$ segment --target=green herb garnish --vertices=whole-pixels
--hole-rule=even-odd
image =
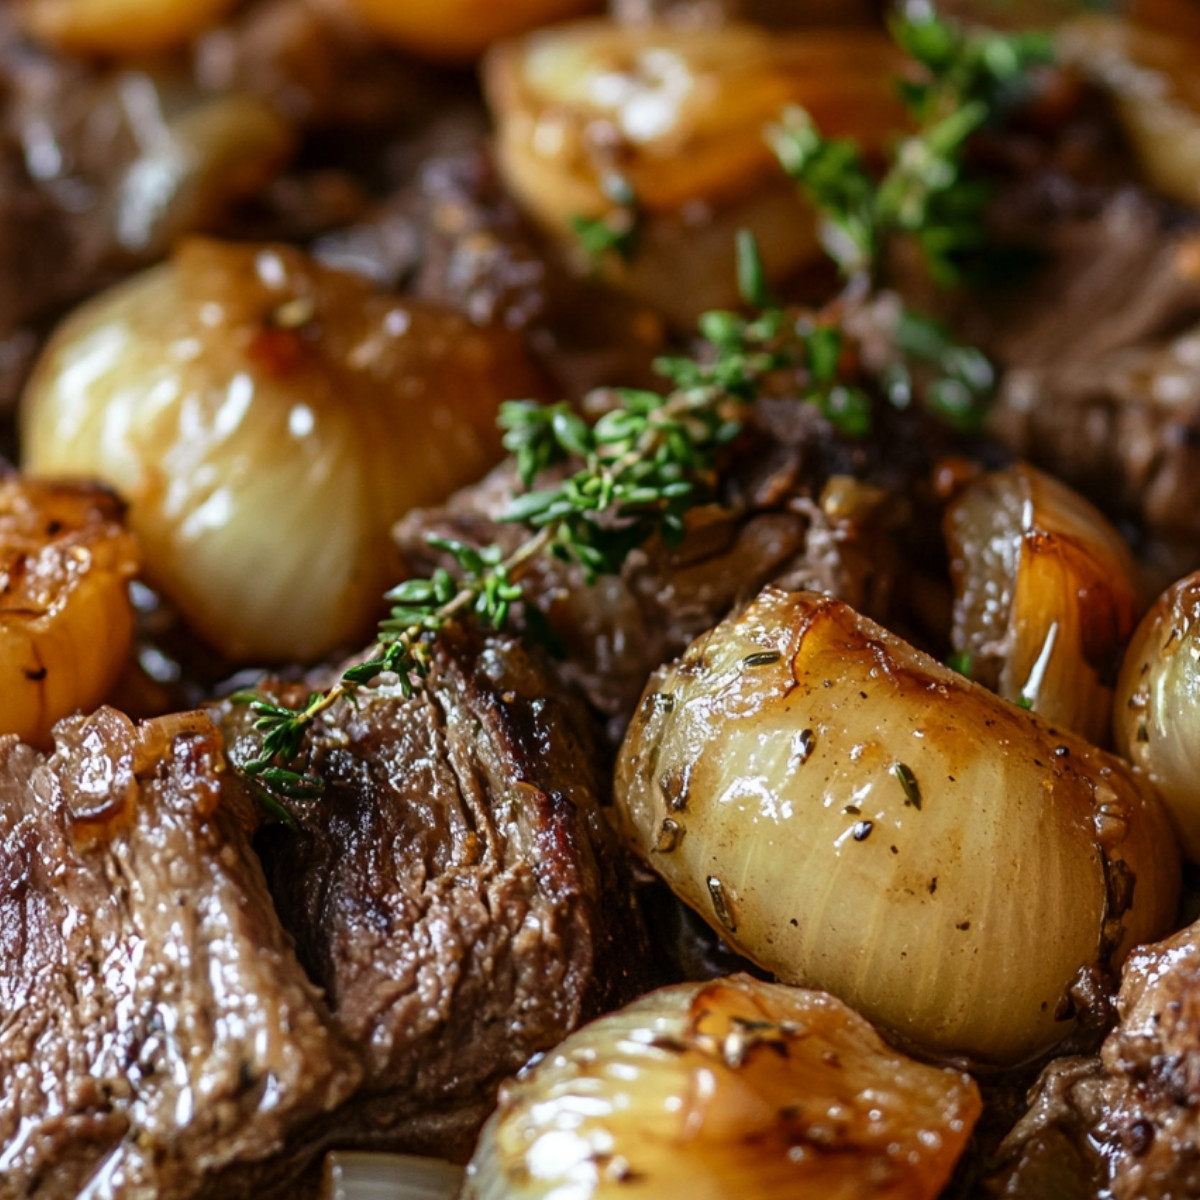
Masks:
[[[503,629],[523,596],[521,578],[537,558],[548,554],[578,565],[587,581],[619,570],[630,551],[656,535],[670,546],[684,538],[686,511],[713,494],[720,452],[740,433],[743,412],[772,373],[785,367],[798,373],[800,394],[846,434],[861,434],[870,428],[871,402],[865,391],[843,378],[843,330],[827,316],[791,315],[772,300],[754,238],[743,232],[737,239],[739,289],[751,315],[711,311],[700,319],[704,348],[695,356],[665,356],[654,364],[670,390],[613,389],[613,407],[591,425],[568,405],[513,401],[502,406],[499,419],[522,486],[502,519],[526,526],[529,534],[511,552],[430,537],[456,567],[402,583],[386,596],[393,606],[366,660],[346,670],[336,683],[294,710],[251,691],[233,698],[249,706],[262,739],[259,754],[238,767],[267,796],[312,797],[323,787],[318,778],[292,769],[311,725],[322,713],[385,673],[394,673],[405,696],[431,670],[435,638],[448,623],[471,614],[483,628]],[[897,22],[896,39],[926,68],[926,81],[904,87],[920,129],[900,143],[891,169],[876,182],[853,142],[825,139],[802,110],[791,110],[771,136],[781,161],[819,211],[824,244],[846,276],[877,285],[888,239],[898,232],[917,236],[936,279],[956,281],[960,252],[978,243],[985,192],[965,174],[963,152],[967,137],[994,117],[1031,63],[1045,60],[1045,44],[1029,35],[966,35],[938,20]],[[941,325],[907,313],[896,326],[895,342],[904,360],[883,385],[892,402],[902,408],[913,390],[911,362],[933,378],[925,389],[926,403],[964,429],[972,426],[980,397],[992,389],[992,368],[980,353],[957,345]],[[638,207],[629,185],[617,177],[609,192],[616,209],[603,218],[576,218],[575,229],[593,257],[633,254],[638,230]],[[920,807],[920,792],[907,766],[894,768],[910,804]],[[547,624],[533,605],[525,605],[526,625],[533,632]]]
[[[969,137],[985,126],[995,123],[1027,92],[1030,67],[1052,60],[1052,41],[1046,33],[969,33],[933,16],[902,18],[892,23],[893,38],[924,70],[920,82],[902,81],[901,94],[918,127],[897,143],[887,170],[876,180],[860,148],[852,140],[824,138],[804,109],[792,107],[769,136],[780,162],[818,212],[823,245],[846,277],[867,276],[874,286],[886,269],[887,242],[898,233],[916,238],[934,281],[947,287],[961,281],[963,259],[985,243],[983,210],[993,191],[988,183],[971,175],[965,154]]]

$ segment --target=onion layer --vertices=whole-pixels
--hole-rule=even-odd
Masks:
[[[132,640],[134,618],[127,585],[139,566],[137,546],[122,524],[122,508],[112,495],[92,486],[50,483],[12,477],[0,480],[0,734],[15,734],[28,743],[46,746],[53,723],[76,710],[91,710],[105,698],[121,673]]]
[[[1118,681],[1113,712],[1114,741],[1119,752],[1147,772],[1156,785],[1180,831],[1186,856],[1200,862],[1200,729],[1200,572],[1178,581],[1161,596],[1140,624],[1129,646]]]
[[[188,242],[174,259],[80,308],[54,335],[23,398],[24,452],[32,470],[103,478],[128,500],[130,524],[145,545],[147,578],[175,603],[195,629],[232,659],[311,659],[365,637],[386,588],[400,571],[389,537],[390,525],[410,507],[435,502],[485,471],[500,455],[494,415],[502,398],[541,393],[542,383],[515,333],[477,328],[456,314],[377,294],[360,279],[321,267],[296,250]]]
[[[1049,722],[1074,731],[1095,744],[1108,744],[1112,695],[1111,680],[1122,649],[1137,620],[1140,590],[1135,563],[1120,536],[1092,505],[1052,477],[1023,464],[972,479],[948,507],[944,521],[956,591],[952,635],[954,648],[969,658],[970,675],[1014,703],[1025,703]]]
[[[718,1200],[737,1195],[795,1200],[852,1200],[866,1195],[893,1200],[934,1200],[945,1183],[981,1109],[978,1091],[968,1075],[915,1063],[886,1046],[866,1021],[831,996],[740,977],[663,989],[580,1030],[502,1091],[498,1111],[486,1125],[470,1166],[463,1200],[652,1196],[667,1200]]]
[[[1051,1046],[1071,1029],[1069,991],[1081,968],[1119,962],[1134,944],[1163,933],[1174,914],[1179,872],[1177,840],[1150,784],[1125,765],[962,678],[829,597],[767,589],[740,617],[729,619],[652,677],[619,755],[614,811],[626,841],[737,948],[787,981],[827,989],[922,1049],[1001,1064],[1018,1062]]]

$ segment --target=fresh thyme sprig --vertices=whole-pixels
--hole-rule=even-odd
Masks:
[[[916,131],[898,141],[888,170],[876,181],[856,142],[823,137],[805,110],[792,107],[768,136],[783,166],[818,212],[823,245],[847,277],[867,276],[874,285],[885,266],[887,239],[901,233],[917,240],[934,281],[947,286],[960,282],[963,259],[985,243],[983,211],[993,191],[987,182],[973,177],[967,168],[966,147],[971,136],[985,126],[997,122],[1028,88],[1030,67],[1052,61],[1052,41],[1046,33],[971,33],[931,15],[893,21],[893,37],[925,72],[922,81],[901,81],[901,94],[916,123]]]
[[[708,349],[694,357],[662,357],[654,365],[672,387],[665,394],[637,389],[612,389],[613,406],[591,425],[567,404],[506,403],[500,414],[504,445],[513,454],[522,488],[501,519],[524,525],[530,533],[512,551],[429,537],[457,567],[403,583],[386,596],[393,606],[367,658],[295,710],[252,691],[233,698],[249,705],[261,742],[257,755],[238,767],[259,790],[295,798],[319,795],[322,781],[294,768],[309,730],[320,715],[388,672],[406,696],[431,669],[436,637],[447,624],[470,614],[484,627],[503,629],[522,594],[521,579],[535,561],[546,553],[579,565],[586,580],[618,571],[630,551],[654,536],[674,545],[685,535],[685,513],[713,490],[718,455],[740,432],[743,407],[757,397],[767,377],[784,367],[797,371],[801,398],[816,405],[841,430],[856,435],[870,428],[871,406],[868,394],[843,378],[843,330],[830,318],[790,313],[773,302],[753,237],[744,233],[738,239],[738,282],[751,316],[721,311],[704,314],[699,329]],[[897,26],[897,37],[927,69],[927,82],[908,85],[906,97],[922,127],[901,144],[893,168],[876,184],[853,142],[824,139],[801,110],[792,110],[773,136],[779,158],[820,210],[826,246],[845,273],[875,283],[887,238],[898,231],[916,234],[938,278],[951,279],[957,253],[971,243],[984,194],[962,175],[963,149],[967,137],[989,119],[1001,93],[1031,61],[1042,61],[1039,43],[960,34],[940,22],[908,21]],[[914,388],[909,359],[935,377],[925,390],[926,402],[964,428],[975,418],[978,397],[992,386],[991,367],[979,353],[959,346],[935,322],[907,313],[896,327],[896,344],[906,358],[881,382],[893,402],[903,408]],[[596,227],[579,228],[598,254],[623,249]],[[527,626],[541,614],[526,605]]]
[[[459,541],[431,536],[427,541],[455,561],[456,573],[441,567],[428,578],[407,580],[386,595],[393,606],[367,659],[347,669],[331,688],[311,694],[303,705],[292,709],[253,691],[233,697],[248,706],[261,741],[257,755],[238,766],[257,785],[291,798],[317,795],[321,781],[292,768],[311,726],[321,714],[386,673],[394,674],[404,695],[431,670],[435,637],[449,622],[470,614],[485,628],[504,629],[512,605],[522,598],[521,578],[535,560],[546,553],[577,564],[587,580],[618,571],[631,550],[654,536],[676,545],[685,533],[684,514],[714,488],[717,454],[741,432],[742,408],[756,397],[768,375],[784,367],[799,367],[809,381],[804,395],[849,427],[859,426],[866,397],[838,382],[839,332],[771,305],[752,318],[729,312],[706,313],[699,328],[708,348],[696,357],[662,357],[656,370],[674,386],[664,394],[640,389],[612,389],[613,407],[591,425],[568,405],[515,401],[503,404],[499,418],[524,491],[512,499],[502,519],[528,527],[529,535],[507,554],[497,545],[479,549]],[[762,266],[752,237],[738,241],[739,275],[748,300],[768,301]],[[555,478],[552,472],[573,462],[575,469]]]

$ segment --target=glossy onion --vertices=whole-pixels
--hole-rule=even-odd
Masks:
[[[0,732],[36,745],[47,745],[51,725],[76,710],[91,710],[107,696],[124,667],[135,624],[127,584],[138,568],[137,544],[123,526],[121,506],[111,494],[90,486],[42,482],[14,477],[0,478]]]
[[[147,263],[164,255],[183,234],[212,229],[237,201],[259,193],[283,167],[294,149],[295,132],[284,118],[264,99],[243,93],[196,99],[169,115],[161,109],[162,96],[143,76],[128,73],[126,90],[137,95],[126,102],[157,116],[152,136],[143,136],[138,155],[118,177],[111,200],[113,231],[121,248]]]
[[[435,59],[467,61],[475,58],[498,39],[519,34],[547,23],[578,15],[600,7],[599,0],[402,0],[344,0],[348,7],[357,14],[368,27],[404,48]]]
[[[614,809],[625,840],[737,948],[787,982],[825,988],[921,1049],[1000,1064],[1016,1063],[1056,1043],[1071,1029],[1068,990],[1080,969],[1098,962],[1119,962],[1133,944],[1161,934],[1173,916],[1180,869],[1175,835],[1152,787],[1126,765],[993,695],[906,644],[830,596],[767,589],[741,616],[727,620],[652,677],[619,755]]]
[[[1187,857],[1200,862],[1200,688],[1200,572],[1178,581],[1160,597],[1140,624],[1130,644],[1118,680],[1113,716],[1114,741],[1119,752],[1150,775],[1177,825]]]
[[[1093,506],[1057,480],[1025,464],[972,479],[948,507],[944,521],[955,587],[952,638],[955,650],[968,658],[969,675],[1012,702],[1026,704],[1052,724],[1072,730],[1095,744],[1108,744],[1114,669],[1140,611],[1136,566],[1121,537]]]
[[[627,264],[608,254],[601,264],[609,278],[681,321],[700,310],[736,304],[733,235],[743,225],[755,232],[768,273],[776,278],[821,255],[812,217],[782,173],[763,135],[788,104],[803,105],[826,134],[857,137],[869,151],[880,148],[902,126],[903,114],[895,95],[896,52],[885,36],[871,31],[820,30],[788,35],[734,23],[714,29],[619,25],[594,19],[545,30],[495,48],[485,63],[485,86],[497,123],[498,158],[506,181],[533,217],[553,233],[574,243],[573,220],[613,213],[615,187],[628,187],[640,211],[636,252]]]
[[[170,49],[207,28],[233,7],[237,0],[23,0],[18,9],[23,25],[32,35],[70,53],[128,56]]]
[[[23,398],[24,450],[32,471],[101,477],[128,500],[130,525],[144,543],[147,578],[174,602],[197,631],[231,658],[265,660],[310,659],[366,638],[383,593],[400,571],[388,534],[393,521],[412,506],[432,503],[481,474],[499,455],[494,413],[502,398],[539,393],[540,381],[515,334],[476,328],[459,315],[377,294],[362,280],[319,266],[296,250],[188,242],[173,260],[95,299],[70,317],[53,337]]]
[[[1107,90],[1139,163],[1152,185],[1170,197],[1194,207],[1200,207],[1200,78],[1195,67],[1200,58],[1200,31],[1152,28],[1114,17],[1088,16],[1069,23],[1060,31],[1058,42],[1061,59]]]
[[[978,1091],[968,1075],[916,1063],[886,1046],[867,1022],[832,996],[739,977],[662,989],[579,1030],[502,1092],[498,1109],[485,1127],[469,1169],[463,1200],[653,1196],[668,1200],[713,1200],[735,1196],[797,1200],[846,1200],[866,1196],[904,1200],[932,1200],[940,1193],[981,1109]]]

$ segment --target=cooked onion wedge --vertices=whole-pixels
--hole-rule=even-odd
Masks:
[[[543,384],[516,333],[476,327],[458,314],[376,293],[363,280],[320,266],[297,249],[187,242],[172,261],[99,296],[70,317],[51,340],[23,399],[24,455],[33,471],[103,478],[129,502],[130,523],[145,547],[147,578],[171,599],[198,632],[233,659],[307,660],[367,637],[383,592],[400,574],[388,530],[409,507],[434,502],[483,473],[500,455],[495,411],[504,398],[542,394]]]
[[[134,621],[127,584],[138,568],[138,547],[123,525],[121,504],[109,493],[93,486],[43,482],[14,477],[0,479],[0,733],[15,734],[31,744],[46,745],[52,724],[76,710],[91,710],[105,698],[123,669],[132,638]]]
[[[608,254],[600,264],[609,278],[681,320],[697,309],[736,303],[732,233],[741,225],[756,233],[768,273],[778,277],[821,255],[812,217],[783,177],[763,134],[790,103],[806,107],[824,133],[855,136],[870,153],[880,149],[905,121],[893,85],[901,60],[886,37],[873,31],[816,30],[790,35],[773,34],[755,26],[733,23],[716,29],[621,25],[596,19],[571,23],[498,46],[485,61],[485,86],[497,123],[498,157],[505,180],[534,218],[551,232],[574,243],[573,220],[615,216],[619,191],[626,188],[639,210],[637,250],[627,264]]]
[[[1161,596],[1139,625],[1127,652],[1117,684],[1113,717],[1114,740],[1118,751],[1146,772],[1156,785],[1180,831],[1186,855],[1194,861],[1200,861],[1200,699],[1200,572],[1178,581]]]
[[[663,989],[585,1027],[502,1091],[498,1110],[485,1127],[469,1169],[463,1200],[653,1196],[662,1200],[715,1200],[732,1196],[802,1200],[847,1200],[867,1196],[897,1200],[933,1200],[943,1188],[981,1110],[979,1094],[969,1075],[916,1063],[886,1046],[867,1022],[832,996],[739,977]]]
[[[1127,765],[974,685],[828,596],[768,589],[738,617],[729,619],[652,677],[619,755],[614,812],[626,842],[738,949],[788,982],[827,989],[926,1052],[959,1054],[993,1064],[1013,1064],[1052,1046],[1072,1028],[1069,990],[1081,968],[1119,962],[1133,945],[1163,933],[1173,916],[1180,872],[1175,834],[1153,788]]]
[[[1051,723],[1075,732],[1099,746],[1109,742],[1112,683],[1120,653],[1135,624],[1140,608],[1136,565],[1119,534],[1092,505],[1057,480],[1025,464],[972,479],[947,508],[944,522],[955,586],[952,638],[955,650],[967,657],[970,675],[1010,701],[1027,705]]]

